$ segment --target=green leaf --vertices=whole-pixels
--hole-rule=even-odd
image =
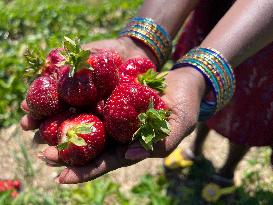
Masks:
[[[88,134],[92,133],[93,129],[93,127],[94,123],[85,123],[87,124],[82,124],[72,128],[76,134]]]
[[[143,147],[147,150],[153,150],[153,143],[154,143],[164,138],[170,134],[170,129],[169,124],[167,120],[168,115],[169,117],[169,112],[164,110],[154,110],[152,100],[149,106],[150,108],[144,113],[139,114],[138,118],[140,123],[140,125],[139,129],[135,132],[133,136],[133,140],[139,140]]]
[[[73,77],[75,72],[80,69],[86,68],[89,69],[90,67],[88,63],[89,62],[87,62],[91,52],[89,50],[85,50],[81,49],[79,39],[77,39],[73,40],[67,37],[64,37],[65,39],[63,43],[64,50],[62,53],[65,59],[65,63],[66,65],[70,65],[70,68],[69,77]]]
[[[27,64],[28,64],[28,67],[26,68],[24,73],[23,76],[26,80],[29,83],[33,81],[37,76],[41,74],[43,66],[44,66],[45,62],[45,60],[41,58],[41,54],[39,53],[34,52],[33,50],[27,49],[24,54],[25,59]]]
[[[63,142],[65,143],[62,143],[58,145],[57,144],[57,149],[60,150],[64,150],[68,148],[69,143],[67,142]]]
[[[70,138],[69,141],[69,142],[75,144],[73,145],[82,146],[86,146],[87,144],[83,138],[79,137],[76,135],[75,136]]]
[[[160,93],[164,92],[164,90],[166,86],[165,82],[165,78],[168,73],[169,72],[165,72],[159,73],[157,72],[152,69],[149,69],[146,73],[138,75],[138,81],[142,84],[146,86],[150,87],[160,92]]]

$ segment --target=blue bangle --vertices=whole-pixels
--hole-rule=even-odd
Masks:
[[[230,100],[234,94],[235,88],[235,79],[233,71],[230,65],[225,58],[221,55],[219,51],[211,48],[194,48],[176,62],[172,69],[181,68],[189,66],[198,71],[203,75],[207,83],[212,89],[214,96],[215,94],[216,100],[214,101],[210,101],[202,100],[200,106],[199,121],[203,121],[208,119],[215,113],[224,107]]]

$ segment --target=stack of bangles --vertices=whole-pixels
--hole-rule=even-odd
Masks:
[[[231,66],[226,59],[222,56],[220,52],[212,48],[195,48],[189,51],[187,54],[177,61],[173,68],[174,69],[182,67],[188,66],[192,67],[198,71],[203,75],[207,82],[210,86],[215,96],[216,100],[211,101],[207,100],[202,100],[200,108],[199,121],[203,121],[208,119],[215,113],[224,107],[231,99],[234,93],[235,89],[235,79],[233,71]]]
[[[120,34],[120,37],[126,36],[131,38],[136,39],[142,42],[152,50],[156,57],[160,65],[163,65],[164,63],[168,58],[171,53],[172,47],[171,37],[169,35],[161,26],[155,23],[152,19],[148,18],[137,17],[130,20],[130,21],[124,29]]]
[[[202,100],[200,108],[199,121],[205,121],[222,108],[229,102],[233,95],[235,90],[235,77],[232,68],[226,59],[222,56],[220,52],[212,48],[200,48],[191,49],[187,54],[177,61],[173,68],[173,69],[187,66],[191,66],[202,74],[212,89],[216,100]],[[152,19],[148,18],[137,17],[130,20],[130,21],[125,28],[120,34],[121,37],[126,36],[141,41],[153,51],[160,65],[163,65],[171,53],[172,47],[171,39],[168,33],[159,25],[155,23]]]

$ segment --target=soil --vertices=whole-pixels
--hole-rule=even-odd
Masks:
[[[33,132],[28,132],[22,131],[19,125],[14,125],[9,128],[0,130],[0,136],[1,140],[0,149],[0,157],[1,161],[0,166],[0,178],[5,179],[18,178],[27,180],[29,177],[35,187],[40,187],[45,190],[50,190],[50,187],[56,186],[53,179],[61,168],[54,168],[45,166],[43,162],[36,157],[38,152],[44,149],[45,145],[37,145],[32,142]],[[129,189],[138,182],[139,177],[146,173],[154,174],[158,172],[159,169],[162,169],[162,159],[147,159],[137,164],[129,167],[119,169],[114,171],[109,174],[113,181],[120,183],[123,190],[127,190]],[[224,138],[215,132],[211,130],[205,144],[204,149],[204,154],[207,159],[211,160],[216,168],[222,167],[228,152],[228,140]],[[240,163],[235,174],[235,183],[240,185],[240,180],[243,173],[247,168],[247,160],[256,158],[259,152],[259,148],[252,148]],[[194,133],[183,140],[183,141],[179,146],[188,147],[194,138]],[[264,168],[265,175],[265,179],[272,180],[272,174],[270,164],[269,166]],[[20,148],[20,145],[26,148],[29,157],[30,163],[27,163]]]

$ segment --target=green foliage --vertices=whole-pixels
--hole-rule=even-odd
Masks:
[[[120,204],[121,205],[125,205],[129,204],[129,202],[127,198],[121,193],[119,189],[119,185],[110,181],[107,177],[103,177],[92,182],[84,184],[84,185],[73,190],[72,190],[71,194],[71,198],[73,202],[72,204],[74,204],[89,205],[90,203],[93,205],[100,205],[107,204],[116,205]]]
[[[114,1],[108,0],[47,0],[42,1],[32,0],[13,0],[11,1],[0,1],[0,97],[0,126],[7,126],[13,123],[17,123],[19,118],[22,114],[20,107],[20,101],[24,98],[26,90],[26,86],[22,78],[24,71],[27,66],[23,56],[27,48],[40,51],[41,55],[48,53],[50,49],[60,46],[64,36],[75,37],[79,37],[83,43],[96,40],[115,37],[129,18],[133,16],[142,0],[118,0]]]
[[[125,192],[120,189],[120,185],[115,183],[106,176],[100,178],[93,181],[81,184],[73,188],[56,186],[48,192],[25,184],[25,190],[19,196],[14,199],[10,196],[10,192],[4,192],[0,193],[0,205],[89,205],[172,205],[185,204],[190,205],[209,204],[204,202],[200,194],[202,189],[208,182],[208,178],[214,173],[212,164],[205,160],[197,163],[192,167],[184,170],[176,170],[154,175],[144,175],[136,186],[129,191]],[[261,148],[257,159],[260,164],[249,161],[249,166],[247,167],[240,186],[236,187],[235,193],[229,196],[221,197],[219,201],[212,204],[214,205],[269,205],[273,200],[272,186],[273,179],[269,180],[265,180],[262,175],[264,166],[269,166],[269,161],[271,152],[269,148]]]
[[[143,176],[139,184],[135,186],[132,190],[132,194],[139,199],[139,200],[143,202],[138,204],[155,205],[174,205],[175,203],[174,199],[170,198],[166,193],[166,189],[168,185],[166,178],[162,175],[153,176],[151,175],[147,175]]]

